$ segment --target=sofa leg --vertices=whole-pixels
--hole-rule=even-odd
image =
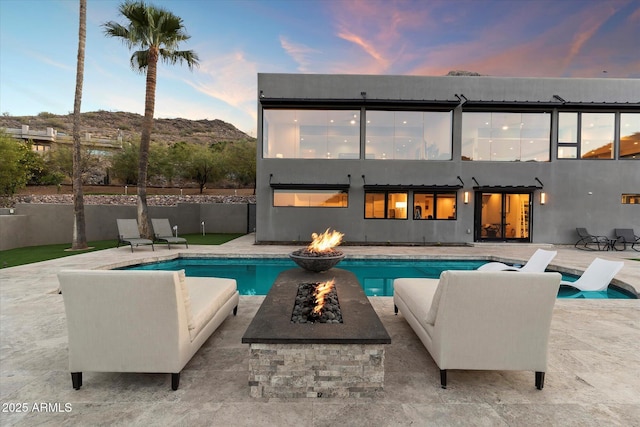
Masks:
[[[237,314],[238,306],[236,305],[233,310],[233,315],[236,316]]]
[[[394,304],[394,311],[395,315],[397,315],[399,311],[397,306]]]
[[[447,387],[447,371],[441,369],[440,372],[441,388],[446,389]]]
[[[544,385],[545,372],[535,372],[535,385],[538,390],[542,390]]]
[[[71,375],[73,388],[76,390],[80,389],[82,385],[82,372],[72,372]]]
[[[174,391],[178,389],[180,380],[180,373],[172,373],[171,376],[171,382],[172,390],[174,390]]]

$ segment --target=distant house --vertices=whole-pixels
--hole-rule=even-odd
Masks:
[[[612,235],[614,227],[640,227],[640,79],[506,78],[479,76],[447,76],[437,77],[350,75],[258,74],[257,242],[309,241],[311,233],[331,228],[345,233],[345,242],[358,243],[459,244],[482,242],[574,243],[577,225],[596,233]]]

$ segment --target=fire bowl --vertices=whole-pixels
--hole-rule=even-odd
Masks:
[[[296,264],[305,270],[313,272],[321,272],[329,270],[339,263],[345,256],[342,252],[337,255],[331,255],[327,256],[321,255],[313,256],[296,254],[296,252],[293,252],[288,255]]]

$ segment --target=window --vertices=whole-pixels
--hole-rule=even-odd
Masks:
[[[560,112],[558,118],[558,159],[565,159],[577,158],[588,159],[614,159],[614,154],[613,143],[615,136],[615,113],[590,113],[568,112]]]
[[[335,208],[344,208],[348,207],[348,192],[343,190],[306,190],[302,191],[291,189],[274,189],[273,198],[273,207],[312,207]]]
[[[620,152],[619,157],[622,159],[633,159],[640,160],[640,113],[620,113]]]
[[[622,194],[622,204],[640,204],[640,194]]]
[[[382,111],[376,111],[366,110],[366,133],[365,158],[370,159],[436,160],[452,160],[452,112]]]
[[[413,206],[414,219],[419,220],[430,219],[456,219],[456,193],[415,193],[414,196],[414,208]]]
[[[295,110],[265,109],[263,115],[263,158],[316,159],[358,159],[360,155],[360,110]]]
[[[542,162],[549,161],[550,153],[550,113],[514,113],[492,112],[463,112],[462,123],[462,159],[477,161],[533,161]]]
[[[407,204],[408,196],[406,192],[365,192],[365,219],[407,219],[407,212],[408,206]]]

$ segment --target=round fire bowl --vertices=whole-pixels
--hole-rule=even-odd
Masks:
[[[342,260],[345,256],[344,254],[329,256],[304,256],[291,253],[288,255],[296,264],[307,271],[316,272],[321,272],[326,271],[332,268]]]

